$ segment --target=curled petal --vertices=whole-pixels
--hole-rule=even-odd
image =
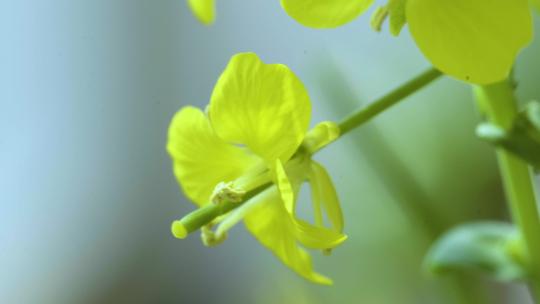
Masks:
[[[267,201],[261,204],[257,204],[256,209],[251,212],[246,216],[244,221],[247,228],[257,240],[276,255],[283,263],[303,277],[315,283],[327,285],[333,284],[330,279],[314,271],[310,255],[303,249],[298,246],[296,238],[294,223],[284,206],[277,189],[273,187],[273,194],[269,196]]]
[[[478,84],[487,84],[496,82],[507,78],[519,51],[527,45],[532,39],[533,30],[531,14],[527,0],[408,0],[406,6],[406,15],[411,33],[422,52],[437,68],[449,75],[461,80]]]
[[[219,79],[212,94],[209,112],[211,122],[219,137],[228,142],[245,145],[252,151],[264,159],[271,165],[276,158],[284,162],[291,157],[301,143],[308,128],[311,112],[311,106],[307,92],[298,78],[286,66],[279,64],[265,64],[253,53],[243,53],[234,56]]]
[[[221,181],[233,181],[258,162],[257,158],[246,153],[244,149],[227,144],[217,137],[212,129],[206,116],[201,110],[193,107],[184,107],[174,117],[170,125],[168,138],[167,149],[173,161],[175,175],[185,193],[189,198],[200,206],[208,203],[215,186]]]
[[[201,22],[204,24],[209,25],[213,23],[215,19],[215,0],[188,0],[188,4],[193,13],[197,18]]]
[[[280,160],[276,160],[275,167],[275,174],[276,184],[278,188],[280,196],[288,213],[292,215],[294,213],[295,201],[295,192],[293,186],[288,177],[282,164]]]
[[[304,246],[308,248],[315,249],[330,249],[335,247],[339,245],[347,239],[347,236],[334,230],[328,229],[324,227],[320,226],[313,225],[307,222],[297,218],[293,220],[296,228],[295,232],[297,240]]]
[[[301,184],[298,182],[291,183],[281,163],[277,160],[275,169],[276,173],[276,182],[281,199],[284,204],[285,208],[294,224],[294,233],[297,240],[303,245],[308,248],[317,249],[326,249],[333,248],[345,241],[347,237],[341,231],[343,225],[342,220],[338,225],[340,230],[336,229],[331,230],[324,227],[319,223],[313,225],[296,217],[295,210],[297,191],[294,191],[292,184]],[[328,202],[328,196],[337,199],[332,203],[337,203],[339,207],[336,194],[330,181],[331,190],[327,188],[329,180],[328,175],[320,177],[321,173],[317,171],[317,181],[323,185],[323,187],[316,188],[320,191],[334,191],[331,193],[320,193]],[[335,208],[333,205],[331,211],[335,213]]]
[[[373,0],[281,0],[281,4],[287,14],[303,25],[314,28],[334,28],[345,24],[351,21],[366,10],[373,2]]]
[[[321,211],[323,207],[327,214],[329,220],[336,231],[342,232],[344,224],[342,212],[337,194],[331,179],[324,167],[313,161],[311,164],[311,171],[309,177],[312,193],[312,198],[314,205],[316,220],[316,222],[320,222],[322,218]]]

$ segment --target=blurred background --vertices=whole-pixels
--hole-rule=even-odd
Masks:
[[[334,287],[323,287],[310,284],[294,274],[250,236],[240,224],[234,228],[227,242],[216,248],[204,248],[196,234],[181,242],[171,237],[170,222],[195,209],[182,194],[174,178],[165,148],[168,123],[178,109],[188,104],[205,107],[215,82],[232,55],[246,50],[258,53],[264,61],[284,63],[297,73],[310,92],[313,105],[313,124],[322,120],[338,120],[360,106],[365,105],[428,67],[406,30],[397,38],[369,30],[369,13],[340,29],[322,31],[305,28],[294,22],[280,8],[279,1],[247,0],[218,1],[218,19],[213,27],[204,27],[193,18],[183,0],[93,0],[31,0],[23,1],[0,1],[0,304],[125,303],[531,303],[524,285],[498,285],[478,276],[434,278],[421,271],[422,258],[433,239],[452,226],[472,220],[508,218],[492,148],[475,138],[473,130],[480,119],[467,85],[445,77],[323,151],[316,158],[325,165],[333,177],[342,202],[349,239],[329,257],[313,252],[316,269],[334,279]],[[540,41],[536,41],[521,55],[517,66],[518,94],[523,101],[540,97]]]

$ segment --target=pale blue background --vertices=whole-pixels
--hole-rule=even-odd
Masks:
[[[206,105],[214,84],[232,54],[243,51],[257,52],[266,62],[286,63],[301,77],[310,92],[314,106],[314,122],[339,118],[359,105],[377,97],[429,66],[405,31],[398,39],[369,30],[367,15],[337,30],[317,31],[299,26],[280,9],[279,1],[247,0],[218,1],[218,21],[212,28],[198,24],[181,0],[146,1],[140,0],[30,0],[0,2],[0,303],[26,304],[117,303],[455,303],[454,292],[445,282],[423,276],[418,266],[428,243],[416,233],[419,224],[403,215],[399,196],[380,172],[385,163],[379,163],[380,139],[390,144],[383,150],[395,155],[433,204],[446,216],[450,224],[473,219],[504,215],[494,158],[489,147],[475,139],[472,131],[478,119],[467,86],[446,78],[381,117],[375,123],[325,150],[317,159],[323,161],[334,178],[344,206],[349,240],[329,258],[315,253],[316,268],[336,280],[333,288],[314,286],[293,275],[239,226],[225,244],[215,249],[203,248],[195,234],[185,241],[174,240],[169,231],[170,222],[193,209],[177,188],[164,147],[169,119],[183,104]],[[539,97],[540,45],[537,41],[520,59],[518,74],[523,76],[519,94],[524,99]],[[528,303],[521,287],[508,291],[497,285],[497,291],[486,292],[496,303]],[[334,100],[328,93],[332,81],[349,88],[352,100]],[[339,70],[346,80],[326,77]]]

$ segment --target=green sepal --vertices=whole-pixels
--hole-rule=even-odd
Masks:
[[[438,275],[447,273],[468,271],[481,273],[499,281],[512,281],[523,279],[527,276],[525,261],[524,246],[516,229],[511,224],[499,222],[477,222],[459,226],[449,231],[436,241],[424,259],[424,267],[430,272]]]
[[[390,31],[392,35],[397,36],[399,35],[402,29],[405,25],[407,21],[405,12],[406,4],[407,0],[390,0],[388,3],[389,19]]]
[[[517,115],[508,131],[498,126],[488,123],[484,123],[478,126],[476,132],[479,137],[495,145],[505,149],[531,164],[536,170],[540,170],[540,102],[532,101],[527,105],[525,109]]]
[[[402,29],[406,24],[407,21],[405,12],[407,0],[389,0],[387,5],[377,7],[377,8],[371,16],[370,25],[373,30],[377,32],[381,32],[384,22],[388,20],[390,33],[394,36],[399,36]]]

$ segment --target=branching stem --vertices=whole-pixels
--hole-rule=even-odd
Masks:
[[[532,279],[531,286],[537,299],[537,303],[540,303],[540,258],[540,220],[534,190],[532,176],[529,166],[523,161],[501,148],[498,148],[497,154],[501,175],[507,198],[514,222],[520,229],[527,250]],[[517,113],[517,101],[514,94],[514,88],[508,80],[500,83],[479,87],[477,90],[478,101],[481,108],[491,122],[505,129],[510,128]]]

